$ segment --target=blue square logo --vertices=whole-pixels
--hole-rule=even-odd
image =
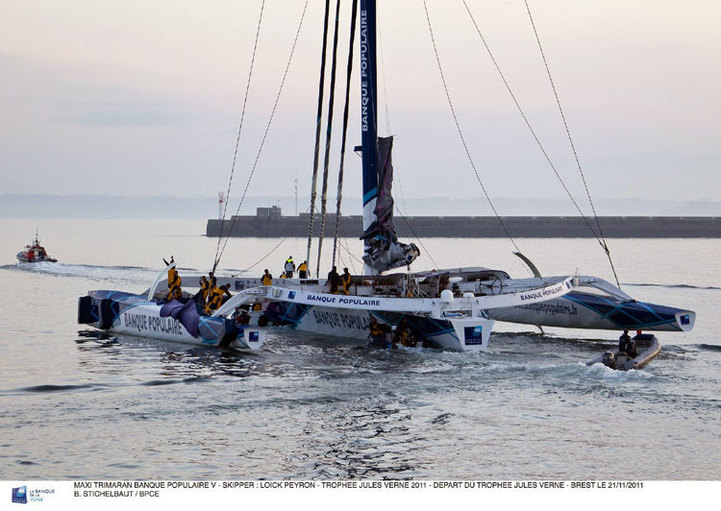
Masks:
[[[289,291],[288,295],[288,299],[294,299],[296,292],[294,291]]]
[[[482,325],[476,326],[470,326],[464,328],[464,341],[466,345],[480,345],[483,343],[482,332],[483,334]]]
[[[12,488],[12,502],[16,503],[27,504],[27,486],[22,486],[17,488]]]
[[[259,333],[256,331],[250,331],[248,337],[249,342],[258,342],[259,340]]]

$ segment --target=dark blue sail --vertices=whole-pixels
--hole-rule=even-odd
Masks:
[[[393,200],[391,192],[393,173],[391,157],[392,137],[378,139],[377,134],[376,28],[376,15],[375,0],[361,0],[360,17],[360,62],[362,155],[363,165],[363,229],[365,273],[376,274],[410,264],[421,253],[413,243],[408,245],[398,242],[393,223]]]
[[[406,244],[398,242],[393,221],[394,202],[391,191],[393,179],[392,153],[393,137],[378,138],[378,170],[377,179],[378,189],[373,214],[375,219],[366,229],[361,237],[365,242],[365,249],[363,259],[366,266],[371,268],[373,272],[378,273],[410,264],[417,258],[420,252],[414,244]]]

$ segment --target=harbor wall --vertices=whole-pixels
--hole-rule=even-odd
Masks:
[[[549,217],[533,216],[501,217],[502,225],[496,217],[425,217],[418,216],[398,218],[394,220],[397,233],[400,238],[433,237],[460,238],[492,238],[507,237],[506,230],[512,237],[543,238],[581,238],[594,237],[589,224],[597,234],[599,230],[595,219],[578,217]],[[721,238],[721,217],[619,217],[599,217],[598,222],[605,238]],[[236,216],[229,220],[209,219],[206,228],[206,236],[215,237],[222,236],[241,237],[308,237],[309,221],[308,214],[294,217],[288,216],[272,217],[252,216]],[[362,218],[358,216],[342,217],[339,233],[341,237],[359,237],[362,232]],[[324,233],[327,238],[335,235],[335,216],[326,221]],[[320,221],[316,218],[314,222],[314,236],[319,235]]]

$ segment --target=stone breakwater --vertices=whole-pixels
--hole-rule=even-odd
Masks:
[[[721,217],[610,217],[598,217],[605,238],[721,238]],[[498,238],[508,236],[496,217],[426,217],[416,216],[397,221],[395,226],[399,237],[484,238]],[[221,232],[225,237],[230,229],[230,237],[307,237],[308,223],[307,215],[294,216],[267,217],[257,216],[237,216],[225,221],[214,219],[207,220],[206,237],[218,237]],[[512,236],[534,238],[580,238],[595,237],[588,224],[598,233],[595,220],[578,217],[520,217],[502,217],[503,224]],[[340,235],[344,237],[358,237],[363,230],[361,216],[345,216],[341,225]]]

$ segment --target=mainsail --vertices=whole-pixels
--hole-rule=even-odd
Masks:
[[[411,264],[421,253],[414,243],[406,244],[398,242],[393,222],[393,216],[394,202],[391,191],[393,178],[393,171],[391,154],[393,142],[393,137],[378,137],[377,142],[377,180],[378,188],[374,211],[375,220],[367,228],[361,237],[365,241],[364,263],[378,273]]]

